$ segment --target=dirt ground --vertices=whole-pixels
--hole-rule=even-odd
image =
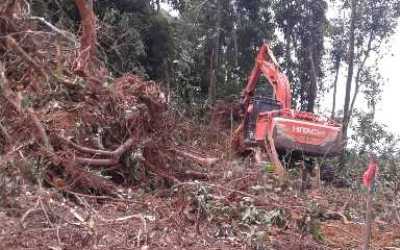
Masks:
[[[207,181],[184,182],[168,188],[151,191],[140,188],[135,189],[121,188],[118,197],[104,197],[43,188],[22,183],[16,197],[3,197],[0,212],[0,249],[185,249],[356,249],[360,246],[363,233],[363,194],[350,195],[351,190],[323,187],[318,193],[316,190],[301,194],[294,185],[285,191],[277,186],[274,178],[260,170],[242,163],[232,162],[223,166],[217,165],[207,170],[215,176]],[[389,221],[383,221],[377,218],[374,226],[371,249],[400,249],[400,225]],[[348,214],[352,214],[352,218],[344,219],[326,215],[339,210],[345,206]]]

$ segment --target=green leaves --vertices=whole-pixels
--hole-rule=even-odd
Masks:
[[[318,92],[318,88],[323,89],[322,83],[316,86],[319,79],[323,77],[324,67],[322,58],[325,52],[326,22],[327,3],[323,0],[303,0],[301,1],[275,1],[273,7],[277,24],[283,34],[283,39],[280,39],[281,46],[285,49],[282,50],[284,58],[283,63],[283,67],[292,85],[294,99],[293,102],[305,110],[313,111]]]

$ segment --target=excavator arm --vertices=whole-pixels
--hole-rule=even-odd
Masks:
[[[285,74],[281,72],[279,66],[275,57],[273,53],[268,44],[264,42],[259,50],[258,54],[256,58],[255,65],[248,79],[246,87],[242,93],[242,105],[246,111],[254,94],[255,89],[258,81],[261,75],[264,75],[272,86],[274,94],[274,96],[283,109],[291,109],[291,94],[290,85],[288,80]]]

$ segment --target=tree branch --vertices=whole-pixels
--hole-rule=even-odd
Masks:
[[[83,165],[98,166],[107,166],[114,165],[118,164],[119,159],[99,159],[87,158],[77,157],[73,159],[78,163]]]
[[[12,139],[11,138],[7,130],[2,123],[2,121],[0,121],[0,130],[3,135],[5,139],[6,143],[10,143]]]
[[[8,83],[8,80],[5,75],[5,70],[4,66],[0,61],[0,92],[6,99],[17,111],[20,115],[27,114],[36,128],[38,133],[38,138],[39,144],[43,144],[46,148],[52,152],[54,151],[43,125],[40,121],[35,112],[31,107],[26,109],[22,108],[21,103],[22,98],[14,93],[11,89]]]
[[[334,119],[335,117],[336,111],[336,107],[337,89],[337,85],[340,73],[340,61],[341,61],[340,57],[336,60],[335,65],[335,71],[336,69],[335,79],[333,85],[334,89],[333,94],[333,100],[331,114],[331,119]]]
[[[118,164],[121,157],[128,149],[132,147],[137,140],[136,138],[132,137],[113,151],[109,151],[94,149],[82,146],[75,143],[63,137],[59,136],[57,137],[76,149],[81,152],[86,153],[103,156],[108,156],[112,158],[108,159],[100,159],[88,158],[76,157],[75,160],[77,162],[84,165],[99,166],[106,166]]]
[[[48,75],[44,72],[43,67],[38,64],[35,60],[26,53],[24,49],[21,48],[13,37],[9,36],[6,37],[7,46],[12,49],[16,51],[20,56],[42,76],[46,79],[47,79]]]
[[[215,164],[219,160],[218,158],[202,157],[186,151],[177,149],[172,150],[177,154],[183,157],[195,162],[200,165],[205,166],[211,166]]]
[[[45,18],[35,16],[31,16],[27,19],[35,20],[39,21],[44,24],[51,29],[51,30],[65,38],[76,45],[78,42],[75,37],[72,33],[58,28],[49,22],[44,19]]]

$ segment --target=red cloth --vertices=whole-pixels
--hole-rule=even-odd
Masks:
[[[378,164],[374,162],[371,161],[368,166],[368,168],[363,175],[363,183],[366,187],[370,188],[371,185],[374,179],[378,169]]]

